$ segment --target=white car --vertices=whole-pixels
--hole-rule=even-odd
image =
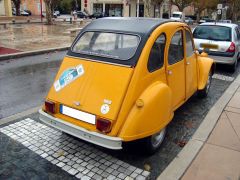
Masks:
[[[230,65],[233,72],[235,71],[237,66],[237,62],[240,57],[240,31],[237,25],[236,24],[226,23],[215,23],[209,22],[211,23],[203,23],[195,28],[193,31],[193,35],[195,44],[195,46],[198,50],[201,53],[204,49],[208,53],[210,57],[214,59],[216,63],[219,63],[226,64]]]

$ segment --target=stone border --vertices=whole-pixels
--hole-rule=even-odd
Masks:
[[[0,119],[0,126],[4,124],[8,123],[17,119],[24,117],[33,113],[37,113],[39,109],[41,109],[42,106],[39,106],[32,108],[22,112],[12,115],[2,119]]]
[[[41,54],[46,53],[57,51],[60,51],[67,50],[71,47],[69,46],[65,46],[63,47],[51,48],[38,50],[32,51],[21,52],[17,53],[2,55],[0,55],[0,61],[7,60],[11,59],[24,57],[28,56],[37,55]]]
[[[240,75],[238,75],[238,76],[228,88],[220,98],[210,110],[201,124],[190,140],[187,144],[179,153],[167,167],[159,176],[157,179],[160,180],[173,180],[180,179],[184,174],[203,146],[217,123],[219,118],[222,113],[224,109],[235,93],[239,87],[240,85]]]

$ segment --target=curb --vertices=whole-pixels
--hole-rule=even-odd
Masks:
[[[237,77],[228,88],[215,104],[210,110],[197,130],[187,144],[178,154],[166,168],[158,177],[157,180],[173,180],[180,179],[184,174],[201,149],[207,140],[212,131],[217,123],[219,118],[222,113],[224,109],[235,93],[239,87],[240,85],[240,75],[237,76]]]
[[[69,46],[64,46],[66,47],[62,47],[54,48],[44,49],[33,51],[29,51],[16,53],[4,55],[0,55],[0,61],[4,60],[8,60],[11,59],[24,57],[28,56],[37,55],[41,54],[55,51],[60,51],[67,50],[71,47]]]
[[[0,119],[0,126],[4,124],[8,123],[15,120],[19,118],[21,118],[28,115],[33,113],[38,112],[38,110],[43,106],[38,106],[33,108],[32,108],[22,112],[12,115],[2,119]]]

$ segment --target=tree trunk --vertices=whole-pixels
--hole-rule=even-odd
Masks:
[[[19,16],[21,15],[20,10],[20,3],[16,3],[15,5],[16,11],[16,15]]]
[[[144,9],[145,13],[144,11],[145,17],[150,17],[151,5],[151,0],[144,0],[144,4],[145,8],[144,7],[145,11]]]
[[[52,20],[52,14],[51,5],[51,1],[49,1],[45,0],[46,14],[47,25],[51,25],[53,23]]]

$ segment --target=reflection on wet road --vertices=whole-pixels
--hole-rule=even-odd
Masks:
[[[0,62],[0,115],[0,119],[33,107],[40,106],[53,81],[62,59],[66,52],[59,52],[57,53],[53,53],[35,56],[31,57],[27,57],[14,60]]]

